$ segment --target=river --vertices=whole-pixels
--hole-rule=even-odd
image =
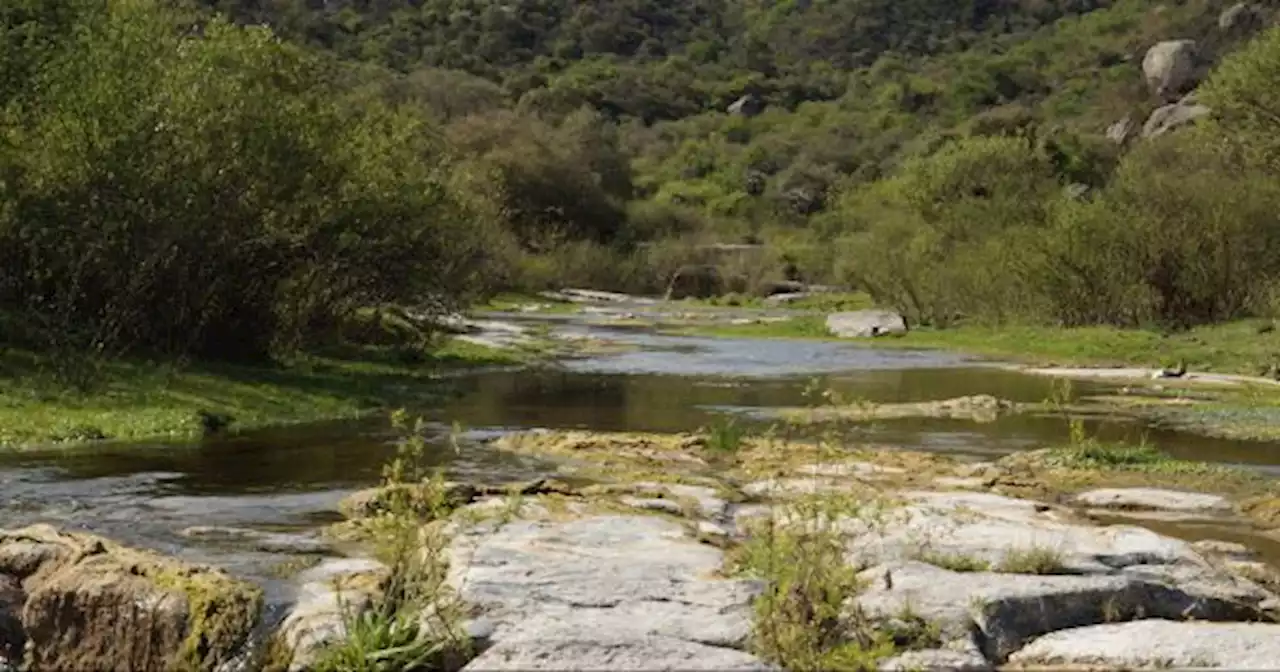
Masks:
[[[1051,380],[991,367],[948,353],[878,349],[830,342],[663,336],[642,328],[609,328],[561,319],[558,328],[588,332],[634,347],[629,351],[530,369],[474,372],[445,380],[450,393],[433,407],[410,409],[431,423],[432,459],[456,478],[495,481],[524,479],[551,473],[551,464],[492,452],[475,441],[501,432],[535,427],[668,432],[694,430],[727,413],[764,425],[751,411],[808,403],[805,392],[814,388],[836,390],[843,398],[882,402],[927,401],[981,393],[1026,403],[1045,400],[1052,392]],[[338,518],[335,504],[351,491],[377,483],[384,463],[394,454],[394,435],[385,416],[265,430],[188,444],[121,444],[0,454],[0,512],[7,528],[41,521],[96,533],[191,560],[215,564],[267,586],[270,601],[287,602],[290,589],[279,568],[301,553],[315,550],[315,531]],[[982,460],[1064,439],[1067,423],[1051,415],[1012,415],[991,423],[919,418],[877,422],[860,428],[857,441],[884,446],[941,451]],[[1092,419],[1088,429],[1105,438],[1136,440],[1144,436],[1177,457],[1246,465],[1270,471],[1280,468],[1280,445],[1209,438],[1146,427],[1132,420]],[[1077,395],[1106,390],[1106,383],[1076,384]],[[463,428],[456,450],[447,438],[455,422]],[[251,538],[211,527],[270,533]]]

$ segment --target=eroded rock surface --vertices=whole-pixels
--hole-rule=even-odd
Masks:
[[[367,608],[376,597],[388,569],[376,560],[349,558],[328,560],[296,577],[300,586],[296,603],[280,627],[278,635],[292,653],[291,670],[305,670],[313,663],[326,646],[343,640],[347,635],[347,624],[351,616]]]
[[[1280,625],[1269,623],[1204,623],[1153,619],[1123,623],[1105,624],[1059,631],[1040,638],[1012,656],[1010,661],[1015,667],[1023,665],[1079,665],[1102,666],[1113,669],[1158,669],[1215,668],[1269,670],[1280,669]]]
[[[1217,495],[1153,488],[1104,488],[1083,492],[1074,497],[1075,502],[1086,506],[1141,511],[1166,511],[1184,513],[1217,514],[1232,512],[1232,505],[1226,498]]]
[[[680,524],[654,516],[598,515],[568,521],[522,520],[476,528],[459,537],[454,545],[450,580],[462,597],[490,627],[471,629],[489,632],[480,655],[465,669],[763,669],[768,667],[744,650],[751,627],[751,601],[762,587],[755,582],[714,578],[723,561],[720,550],[694,541]]]
[[[909,609],[940,628],[945,641],[963,646],[997,664],[1040,635],[1070,628],[1148,617],[1179,619],[1242,620],[1257,616],[1256,606],[1229,594],[1218,594],[1212,585],[1166,583],[1160,575],[1144,576],[1133,572],[1104,575],[1035,575],[992,572],[954,572],[918,561],[878,566],[862,573],[870,587],[855,602],[873,618],[890,619]]]
[[[262,602],[261,591],[212,568],[188,564],[149,552],[124,547],[92,535],[61,532],[45,524],[0,532],[0,640],[12,646],[18,636],[26,639],[31,670],[112,670],[129,671],[184,669],[211,670],[237,659],[259,619]],[[13,604],[23,604],[16,620]]]

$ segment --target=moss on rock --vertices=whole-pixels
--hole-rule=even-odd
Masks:
[[[261,614],[262,594],[259,588],[234,579],[217,569],[185,563],[148,551],[129,548],[92,535],[61,532],[45,524],[12,531],[0,531],[0,572],[21,580],[26,597],[21,620],[29,642],[29,657],[32,670],[79,669],[114,670],[211,670],[232,660],[242,649]]]

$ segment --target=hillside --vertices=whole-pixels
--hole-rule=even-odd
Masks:
[[[1231,3],[1197,1],[1169,4],[1140,0],[1096,1],[886,2],[881,0],[731,1],[609,0],[584,4],[566,0],[325,2],[320,10],[301,0],[205,0],[241,21],[269,23],[284,36],[330,51],[346,59],[383,65],[415,81],[491,93],[484,103],[560,118],[586,104],[628,127],[628,147],[636,156],[640,195],[698,203],[716,215],[742,218],[756,209],[749,196],[791,202],[805,215],[821,210],[820,195],[845,178],[863,182],[882,175],[905,156],[929,151],[949,135],[998,134],[1029,128],[1066,135],[1068,143],[1087,144],[1127,114],[1143,118],[1156,106],[1142,81],[1141,60],[1147,47],[1166,39],[1196,39],[1201,66],[1209,66],[1271,19],[1263,8],[1226,30],[1218,22]],[[766,113],[750,119],[725,113],[743,95]],[[440,69],[465,72],[486,82],[468,80]],[[1097,175],[1073,176],[1097,182]]]
[[[704,274],[708,292],[762,292],[784,277],[860,288],[920,325],[961,321],[1183,326],[1272,313],[1280,276],[1275,137],[1280,40],[1269,3],[1032,0],[946,3],[869,0],[610,0],[588,3],[559,0],[120,0],[20,1],[0,8],[0,42],[6,62],[0,97],[7,132],[0,143],[0,322],[6,340],[79,352],[155,351],[234,359],[311,347],[354,331],[342,326],[372,304],[414,302],[439,312],[498,290],[533,290],[567,284],[660,293],[681,268]],[[755,255],[718,256],[708,243],[763,241]],[[1165,85],[1150,80],[1143,64],[1156,44],[1165,57]]]

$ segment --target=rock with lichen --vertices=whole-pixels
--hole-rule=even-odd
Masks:
[[[261,614],[262,591],[216,569],[182,562],[156,553],[125,547],[90,534],[62,532],[46,524],[15,530],[0,530],[0,579],[6,589],[1,597],[0,630],[11,645],[15,634],[24,639],[29,670],[116,670],[132,672],[151,670],[212,670],[232,662],[242,653]],[[23,603],[17,623],[13,622],[13,602]],[[22,632],[11,632],[17,624]]]

